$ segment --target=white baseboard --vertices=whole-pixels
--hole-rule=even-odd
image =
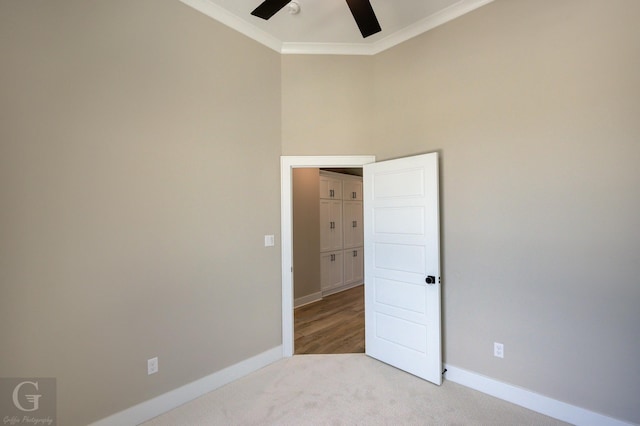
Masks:
[[[117,413],[91,424],[91,426],[110,426],[137,425],[169,411],[233,381],[247,375],[283,358],[283,346],[278,346],[198,380]]]
[[[294,308],[296,308],[318,301],[322,299],[322,294],[321,292],[317,292],[295,299],[294,302]]]
[[[334,288],[330,289],[331,290],[324,291],[320,294],[324,297],[354,288],[364,284],[363,282],[353,282],[355,283],[348,284]]]
[[[480,374],[449,365],[445,365],[446,370],[445,379],[451,381],[537,412],[578,426],[632,426],[632,424],[550,398],[525,389],[489,378]]]

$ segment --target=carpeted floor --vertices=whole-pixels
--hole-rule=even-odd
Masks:
[[[439,387],[361,354],[338,355],[301,355],[281,360],[241,379],[220,388],[144,424],[145,426],[210,425],[511,425],[563,425],[564,423],[451,382],[446,381]]]

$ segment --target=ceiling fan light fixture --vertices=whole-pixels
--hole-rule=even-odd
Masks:
[[[371,4],[369,0],[345,0],[349,8],[364,39],[365,38],[381,31],[381,28]],[[300,6],[298,2],[294,0],[265,0],[257,7],[250,14],[265,20],[269,19],[288,4],[289,8],[289,13],[294,15],[300,13]]]
[[[299,3],[295,1],[291,1],[288,6],[288,8],[289,14],[294,15],[300,14],[299,13],[300,11],[300,7]]]

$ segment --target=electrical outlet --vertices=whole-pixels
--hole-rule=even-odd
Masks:
[[[148,371],[148,375],[150,375],[158,372],[159,368],[158,363],[158,357],[153,357],[155,358],[148,359],[147,363]]]
[[[504,345],[501,343],[494,342],[494,356],[500,358],[504,358]]]

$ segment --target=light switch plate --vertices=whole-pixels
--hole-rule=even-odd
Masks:
[[[265,235],[264,238],[264,246],[267,247],[274,246],[275,244],[275,236],[273,235]]]

